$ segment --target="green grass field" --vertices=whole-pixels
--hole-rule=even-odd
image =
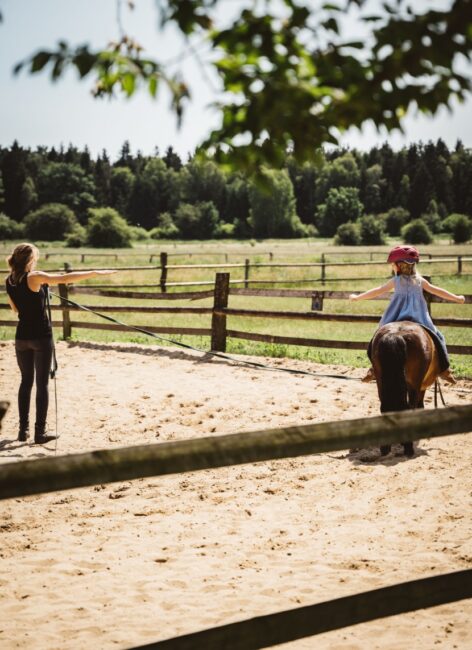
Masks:
[[[372,247],[334,247],[329,240],[304,240],[268,240],[261,242],[211,241],[205,242],[167,242],[136,246],[132,249],[117,249],[102,251],[95,249],[63,249],[60,244],[41,247],[42,253],[39,268],[50,270],[63,269],[65,261],[74,269],[138,266],[150,266],[150,255],[155,255],[152,264],[158,267],[160,250],[169,253],[168,264],[190,264],[243,263],[246,258],[252,263],[294,263],[319,262],[323,253],[327,262],[355,262],[380,261],[378,265],[327,267],[325,286],[320,283],[320,268],[250,268],[250,281],[274,280],[285,283],[277,286],[358,292],[377,285],[390,275],[389,267],[384,261],[391,245]],[[240,317],[229,317],[227,327],[232,329],[277,335],[368,342],[376,328],[374,323],[339,323],[331,321],[318,322]],[[368,366],[367,355],[362,351],[316,349],[299,346],[283,346],[228,339],[228,352],[305,359],[325,363],[340,363],[357,367]],[[462,261],[462,276],[457,275],[457,259],[446,264],[432,263],[420,264],[420,273],[432,277],[432,282],[455,293],[472,295],[472,261]],[[211,315],[134,314],[111,314],[124,322],[140,326],[210,327]],[[310,311],[311,299],[230,296],[229,307],[265,310]],[[73,299],[98,309],[103,305],[192,306],[203,307],[212,305],[212,298],[195,301],[159,301],[78,295]],[[80,284],[153,285],[159,290],[160,268],[122,271],[112,276],[96,279]],[[141,334],[81,329],[72,332],[72,339],[103,342],[122,341],[152,344],[154,340]],[[381,315],[386,305],[385,301],[365,301],[350,304],[347,300],[331,300],[324,303],[324,312]],[[167,282],[213,282],[216,269],[169,269]],[[472,256],[472,245],[452,246],[444,239],[431,246],[421,247],[422,255]],[[449,303],[432,305],[432,316],[472,318],[472,304],[464,305]],[[449,344],[472,345],[472,328],[441,327]],[[472,377],[472,356],[451,355],[453,371],[459,376]],[[206,337],[172,336],[176,340],[207,350],[211,341]],[[72,320],[104,322],[89,314],[71,312]],[[244,268],[228,268],[232,280],[244,279]],[[14,327],[2,327],[0,331],[0,339],[13,339]],[[190,285],[177,288],[169,287],[169,291],[202,290],[209,287]],[[3,309],[1,319],[14,319],[13,314]],[[5,254],[9,247],[5,243],[1,248]],[[251,287],[272,286],[255,283]],[[85,253],[85,262],[80,261]]]

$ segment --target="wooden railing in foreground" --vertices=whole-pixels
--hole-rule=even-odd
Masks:
[[[9,498],[137,478],[163,475],[340,450],[353,447],[396,443],[404,440],[406,431],[410,440],[469,432],[472,427],[472,405],[435,410],[392,413],[376,417],[238,434],[111,450],[103,450],[82,454],[12,463],[3,466],[0,472],[0,499]],[[465,570],[403,583],[307,606],[254,618],[136,647],[133,650],[194,650],[199,647],[208,650],[256,650],[377,619],[462,600],[472,596],[472,570]]]
[[[233,623],[169,639],[135,647],[131,650],[257,650],[270,647],[311,636],[378,619],[454,602],[472,597],[472,569],[469,569],[393,585],[324,602]]]
[[[406,439],[415,440],[472,431],[472,404],[432,410],[420,410],[386,414],[381,416],[243,433],[181,441],[103,450],[44,459],[23,461],[1,465],[0,474],[0,499],[9,498],[152,476],[156,476],[334,451],[357,447],[398,443]]]

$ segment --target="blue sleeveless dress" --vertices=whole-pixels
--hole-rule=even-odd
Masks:
[[[447,368],[450,364],[444,336],[435,326],[428,311],[427,304],[424,298],[421,283],[421,276],[417,275],[408,276],[404,275],[398,275],[394,277],[394,291],[389,304],[382,317],[379,323],[379,327],[391,322],[401,321],[404,320],[417,322],[429,330],[437,344],[438,350],[441,357],[441,366]]]

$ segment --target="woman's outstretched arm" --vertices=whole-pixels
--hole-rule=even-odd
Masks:
[[[462,295],[457,295],[450,292],[446,290],[436,286],[432,284],[428,281],[422,277],[422,288],[426,291],[439,297],[452,302],[461,303],[465,303],[465,297]]]
[[[60,284],[67,284],[93,278],[102,275],[108,275],[113,274],[117,271],[111,270],[92,270],[90,271],[80,271],[65,273],[48,273],[40,271],[33,271],[28,276],[28,285],[33,291],[37,291],[41,285],[46,284],[53,286]]]
[[[363,293],[359,294],[352,294],[349,296],[349,300],[354,301],[371,299],[381,295],[393,289],[394,287],[394,278],[392,278],[386,283],[378,287],[369,290]]]

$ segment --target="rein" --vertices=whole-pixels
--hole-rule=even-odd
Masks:
[[[98,312],[62,296],[51,292],[51,295],[75,307],[93,314],[101,318],[124,327],[131,330],[136,331],[156,339],[203,354],[212,356],[239,364],[244,364],[258,369],[276,372],[285,372],[295,374],[315,377],[340,379],[354,381],[361,381],[357,378],[343,375],[316,373],[300,370],[268,366],[264,364],[256,362],[237,359],[224,353],[205,350],[171,339],[160,336],[154,333],[142,328],[127,324],[119,320]]]
[[[52,320],[50,300],[50,290],[48,285],[46,285],[46,306],[52,333],[52,356],[50,372],[50,378],[54,380],[55,413],[55,454],[57,454],[57,442],[60,435],[58,432],[58,406],[57,383],[57,375],[58,365],[52,324]]]

